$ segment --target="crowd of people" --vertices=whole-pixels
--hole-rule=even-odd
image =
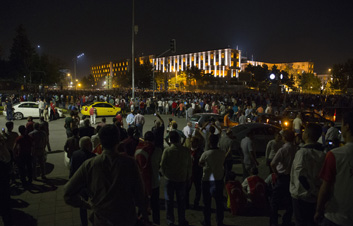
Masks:
[[[6,97],[4,106],[17,101],[41,98],[44,102],[71,109],[70,115],[66,117],[64,125],[67,136],[64,149],[70,161],[69,181],[65,186],[64,198],[67,204],[80,208],[81,225],[88,225],[88,219],[96,225],[135,225],[139,223],[148,225],[150,221],[161,226],[159,201],[160,187],[160,178],[164,177],[164,193],[167,225],[174,225],[176,221],[174,214],[174,196],[176,196],[179,225],[189,225],[185,215],[187,209],[200,210],[201,196],[203,203],[204,225],[211,225],[211,199],[216,201],[216,225],[223,225],[225,205],[233,215],[266,214],[270,217],[269,225],[278,225],[279,210],[284,209],[281,225],[292,225],[293,215],[296,225],[353,225],[353,197],[349,194],[353,187],[353,154],[351,145],[353,141],[353,115],[350,111],[344,116],[341,130],[345,145],[326,152],[324,139],[329,140],[338,133],[331,124],[326,130],[317,124],[307,124],[303,132],[295,127],[283,130],[275,135],[275,139],[268,143],[265,156],[269,175],[266,179],[259,176],[259,163],[253,143],[254,132],[250,131],[240,144],[241,150],[234,150],[240,154],[243,171],[238,173],[233,170],[233,160],[235,136],[229,128],[232,120],[241,124],[263,113],[279,113],[290,107],[305,109],[315,103],[322,112],[325,106],[330,104],[352,106],[352,97],[348,97],[306,95],[278,96],[256,93],[227,95],[229,94],[181,93],[169,94],[170,98],[160,95],[153,99],[150,94],[138,93],[138,98],[132,99],[127,95],[94,94],[88,95],[57,95],[49,93],[44,97],[34,95]],[[9,200],[9,183],[16,178],[13,173],[7,173],[11,165],[16,164],[19,170],[19,177],[24,187],[29,186],[37,175],[36,169],[39,165],[41,178],[45,180],[46,147],[50,152],[48,120],[42,115],[38,124],[30,117],[26,125],[18,128],[20,135],[13,131],[13,123],[9,117],[0,143],[1,189],[1,211],[5,225],[10,225]],[[108,122],[103,117],[97,125],[94,117],[79,117],[79,109],[84,103],[97,100],[106,101],[122,108],[122,112]],[[224,116],[224,131],[216,120],[210,120],[195,128],[189,122],[180,130],[173,117],[185,117],[187,121],[197,112],[213,112]],[[153,128],[144,128],[145,120],[144,115],[156,112]],[[160,114],[171,114],[172,116],[166,125]],[[189,191],[195,188],[195,196],[190,206]],[[87,217],[87,210],[91,210],[93,216]]]

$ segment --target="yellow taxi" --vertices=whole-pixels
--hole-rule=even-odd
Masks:
[[[86,115],[89,116],[90,114],[90,110],[93,106],[96,110],[97,114],[97,116],[115,116],[121,111],[121,107],[117,107],[109,103],[105,102],[95,102],[88,105],[86,105],[82,106],[81,113],[82,115]]]

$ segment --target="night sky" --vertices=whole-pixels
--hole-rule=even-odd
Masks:
[[[234,48],[239,47],[243,55],[258,61],[272,62],[313,61],[315,65],[314,71],[318,73],[325,73],[334,63],[343,63],[348,59],[353,57],[353,3],[349,1],[325,1],[309,0],[303,1],[273,0],[220,0],[216,1],[206,0],[201,1],[191,0],[135,0],[135,22],[140,28],[135,40],[135,50],[136,56],[158,54],[169,48],[169,40],[173,38],[177,40],[177,54],[230,47]],[[52,55],[66,62],[68,68],[73,69],[72,59],[82,51],[86,55],[78,61],[78,76],[89,74],[89,66],[102,63],[131,57],[131,0],[46,0],[0,0],[0,46],[3,50],[2,57],[7,59],[18,24],[23,24],[34,47],[41,45],[39,53]]]

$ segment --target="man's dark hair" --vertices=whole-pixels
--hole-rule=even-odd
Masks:
[[[38,123],[34,123],[34,129],[39,130],[40,130],[40,124]]]
[[[347,125],[349,126],[349,130],[353,136],[353,112],[351,109],[351,111],[344,113],[343,118],[343,125]]]
[[[117,120],[117,118],[115,116],[112,120],[112,121],[114,125]]]
[[[171,143],[179,143],[180,141],[180,134],[179,136],[178,132],[174,131],[170,131],[169,134],[169,138]]]
[[[173,123],[172,125],[172,129],[177,129],[178,127],[177,123]]]
[[[309,139],[313,141],[316,141],[321,137],[322,133],[322,129],[320,125],[315,123],[308,123],[305,128],[305,130],[307,134]]]
[[[105,123],[106,123],[106,118],[104,117],[100,120]]]
[[[282,135],[285,140],[285,141],[289,142],[293,142],[295,137],[295,135],[293,131],[288,129],[286,130],[284,130]]]
[[[90,120],[88,118],[84,120],[84,125],[85,127],[89,127],[90,125]]]
[[[11,122],[6,122],[6,124],[5,124],[7,129],[9,129],[7,130],[13,129],[14,125],[14,123],[10,121]]]
[[[136,132],[136,127],[134,126],[132,126],[128,128],[127,131],[128,136],[130,137],[134,136],[135,130]]]
[[[209,137],[209,143],[211,148],[217,148],[218,143],[219,141],[219,137],[217,135],[211,134]]]
[[[96,132],[98,133],[102,127],[103,126],[98,125],[96,128]]]
[[[108,124],[100,129],[99,133],[99,137],[103,148],[110,149],[114,148],[114,146],[120,142],[120,136],[118,128],[114,125]]]
[[[21,125],[21,127],[20,125],[18,129],[21,135],[25,135],[26,133],[26,127],[23,125]]]
[[[44,117],[42,116],[38,119],[42,122],[44,122]]]
[[[144,136],[144,140],[147,141],[153,142],[154,140],[154,135],[152,131],[147,131]]]
[[[234,181],[236,177],[236,174],[232,171],[228,172],[228,174],[226,176],[226,181]]]
[[[75,115],[75,112],[73,111],[71,111],[70,114],[71,117]]]
[[[258,168],[256,167],[252,167],[251,170],[252,175],[258,175],[259,171],[258,173]]]
[[[79,134],[79,129],[78,128],[74,128],[72,132],[74,136],[78,136]]]

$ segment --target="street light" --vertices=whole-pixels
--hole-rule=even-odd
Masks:
[[[78,55],[74,58],[73,57],[74,65],[74,72],[75,80],[77,76],[76,72],[77,62],[78,59],[84,56],[84,53],[82,53]]]

